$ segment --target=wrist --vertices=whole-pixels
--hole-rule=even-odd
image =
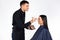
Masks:
[[[31,19],[30,23],[32,24],[33,22]]]

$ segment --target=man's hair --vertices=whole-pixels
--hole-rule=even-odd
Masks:
[[[27,1],[21,1],[20,3],[20,7],[21,6],[26,3],[29,4],[29,2]]]

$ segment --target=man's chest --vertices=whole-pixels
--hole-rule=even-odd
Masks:
[[[25,20],[25,14],[22,13],[19,15],[21,20],[24,22]]]

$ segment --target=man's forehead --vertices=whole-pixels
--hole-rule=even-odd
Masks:
[[[26,3],[24,4],[22,5],[30,5]]]

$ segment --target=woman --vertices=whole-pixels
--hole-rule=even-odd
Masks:
[[[32,40],[52,40],[50,33],[48,28],[47,19],[46,15],[40,15],[38,18],[38,23],[40,26],[34,35],[31,39]]]

